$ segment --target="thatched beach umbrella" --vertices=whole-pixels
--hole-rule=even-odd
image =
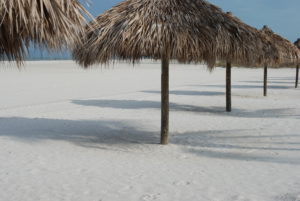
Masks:
[[[296,75],[295,88],[298,88],[298,84],[299,74],[299,66],[300,60],[297,64],[296,71]],[[295,41],[294,45],[295,43],[295,45],[299,50],[300,52],[300,39],[299,37],[297,41]]]
[[[278,62],[275,60],[276,56],[276,50],[275,46],[271,42],[266,40],[265,36],[260,33],[257,29],[248,25],[244,23],[238,18],[232,14],[232,12],[225,13],[229,16],[231,21],[233,21],[241,27],[249,32],[253,34],[258,38],[259,38],[259,44],[256,44],[256,50],[253,50],[259,53],[254,56],[250,63],[247,59],[243,59],[232,61],[226,61],[226,110],[227,112],[231,112],[232,108],[231,99],[232,99],[231,94],[231,70],[232,62],[233,62],[239,66],[251,67],[258,66],[265,62],[269,62],[268,63],[272,62],[272,64]],[[272,52],[272,55],[269,54]]]
[[[162,62],[162,74],[161,81],[162,85],[161,130],[161,144],[168,144],[169,116],[169,64],[170,60],[176,60],[183,63],[195,63],[206,62],[209,68],[213,67],[216,60],[230,61],[241,61],[251,63],[260,54],[259,49],[261,42],[256,34],[243,27],[220,9],[204,0],[187,0],[183,1],[175,0],[126,0],[108,10],[96,18],[97,23],[91,23],[87,30],[86,36],[83,38],[84,44],[75,49],[72,56],[82,65],[86,67],[95,64],[99,64],[108,63],[110,59],[118,58],[134,62],[145,57],[150,57],[154,59],[160,59]]]
[[[57,49],[68,46],[78,42],[78,36],[82,35],[86,21],[85,16],[89,15],[82,5],[80,4],[78,0],[0,0],[0,59],[5,60],[16,60],[18,63],[22,61],[28,47],[31,43],[43,47],[50,49]]]
[[[272,52],[275,50],[269,50],[270,56],[266,58],[270,60],[265,60],[264,71],[264,96],[267,96],[267,79],[268,67],[277,67],[295,65],[298,61],[300,57],[299,51],[291,42],[286,39],[275,33],[269,28],[265,25],[260,31],[263,36],[265,36],[266,40],[271,42],[275,46],[277,50],[275,54]],[[274,55],[276,56],[275,60],[279,60],[275,63],[269,62],[274,59]]]

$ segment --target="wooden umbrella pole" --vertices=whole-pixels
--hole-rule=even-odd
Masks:
[[[267,84],[268,72],[268,68],[266,65],[264,68],[264,96],[267,96]]]
[[[299,63],[296,68],[296,75],[295,88],[298,88],[298,84],[299,74]]]
[[[163,56],[162,61],[162,66],[161,85],[161,144],[165,145],[168,144],[169,124],[169,58],[165,56]]]
[[[229,62],[227,62],[226,67],[226,110],[227,112],[231,112],[232,111],[231,104],[231,63]]]

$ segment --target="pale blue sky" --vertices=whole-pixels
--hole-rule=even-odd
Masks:
[[[208,1],[220,7],[225,11],[231,11],[238,17],[246,23],[257,28],[261,28],[263,25],[267,25],[279,34],[293,42],[300,37],[300,0],[210,0]],[[91,13],[96,16],[121,1],[119,0],[88,0],[91,2],[91,6],[92,7],[88,8]]]

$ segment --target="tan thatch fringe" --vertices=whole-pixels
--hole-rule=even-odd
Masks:
[[[0,0],[0,54],[2,59],[15,60],[18,62],[22,61],[25,52],[31,42],[36,45],[47,48],[54,49],[58,49],[67,46],[72,47],[74,43],[79,43],[78,37],[83,33],[86,22],[85,16],[90,16],[83,6],[79,2],[78,0]]]

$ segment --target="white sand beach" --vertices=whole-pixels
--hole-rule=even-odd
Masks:
[[[135,66],[125,63],[119,63],[101,68],[82,69],[71,61],[40,61],[25,63],[25,67],[20,70],[13,64],[1,64],[0,73],[0,201],[191,201],[300,201],[300,90],[294,88],[295,69],[270,69],[268,97],[263,97],[263,69],[232,68],[232,97],[233,111],[229,113],[225,112],[225,68],[218,68],[210,74],[202,65],[192,65],[170,64],[170,144],[166,146],[159,145],[160,133],[160,63],[145,61]]]

